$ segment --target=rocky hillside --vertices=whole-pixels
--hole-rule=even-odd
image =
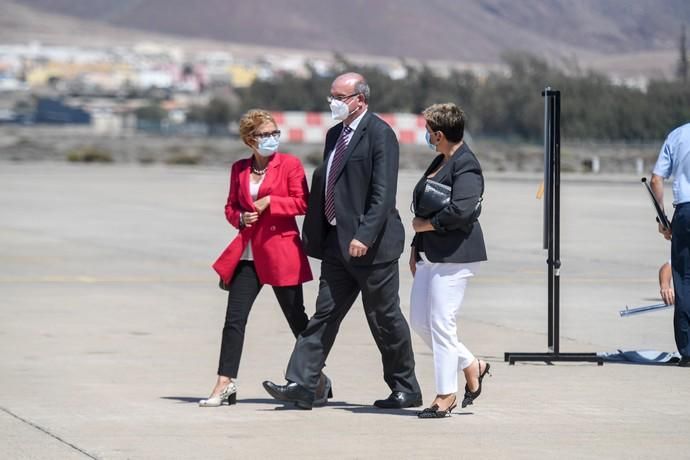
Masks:
[[[690,22],[690,3],[686,0],[523,0],[356,0],[347,3],[337,0],[254,0],[116,0],[13,0],[13,2],[44,12],[56,13],[120,27],[167,34],[259,45],[429,59],[458,60],[495,63],[506,49],[522,49],[537,53],[558,52],[564,56],[643,52],[676,49],[681,24]]]

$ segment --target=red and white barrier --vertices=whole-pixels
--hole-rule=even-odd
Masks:
[[[285,142],[300,143],[323,143],[327,130],[337,123],[331,116],[330,112],[309,112],[285,111],[283,112],[272,112],[277,124],[282,133],[281,140]],[[382,113],[377,115],[391,126],[401,144],[425,144],[425,119],[420,115],[401,113]]]

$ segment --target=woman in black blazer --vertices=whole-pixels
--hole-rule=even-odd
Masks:
[[[464,112],[453,103],[433,104],[422,112],[426,122],[428,146],[438,153],[414,189],[413,204],[415,215],[413,226],[415,232],[410,259],[410,268],[414,277],[411,295],[410,323],[412,327],[432,350],[435,370],[436,396],[429,407],[418,414],[419,418],[439,418],[448,416],[457,405],[457,373],[462,369],[466,382],[462,408],[472,403],[481,394],[482,380],[489,370],[489,363],[478,359],[458,340],[456,320],[468,281],[476,272],[480,262],[487,259],[482,231],[478,219],[484,187],[484,182],[481,167],[476,157],[464,141]],[[433,209],[424,195],[429,186],[449,190],[449,200],[435,202],[440,209]]]

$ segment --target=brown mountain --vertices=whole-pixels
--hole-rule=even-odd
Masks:
[[[332,0],[195,0],[12,0],[14,4],[29,7],[37,12],[49,12],[115,27],[187,37],[266,46],[388,56],[479,62],[497,62],[506,50],[525,50],[536,54],[576,58],[579,62],[591,63],[621,56],[655,56],[659,53],[675,53],[682,23],[690,23],[690,1],[684,0],[354,0],[347,2]]]

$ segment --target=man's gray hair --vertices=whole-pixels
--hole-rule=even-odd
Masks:
[[[370,95],[370,88],[368,84],[365,80],[360,80],[362,81],[358,81],[355,85],[355,90],[357,94],[362,94],[364,97],[365,102],[368,102]]]

